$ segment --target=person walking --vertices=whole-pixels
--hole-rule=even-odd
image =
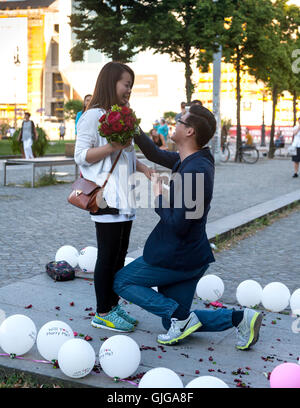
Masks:
[[[62,140],[60,139],[64,140],[65,132],[65,126],[64,122],[61,122],[59,129],[60,136],[59,139]]]
[[[157,342],[164,345],[174,345],[196,331],[222,331],[233,327],[237,327],[237,340],[236,347],[241,350],[247,350],[257,342],[262,319],[262,313],[247,308],[239,311],[232,309],[220,309],[215,311],[201,310],[190,311],[197,284],[208,268],[210,263],[215,261],[206,233],[206,224],[213,192],[214,174],[214,159],[209,148],[205,147],[215,133],[216,123],[214,115],[207,109],[195,104],[178,122],[172,138],[176,143],[179,153],[163,151],[157,148],[143,132],[134,139],[147,159],[171,169],[170,198],[169,202],[162,196],[162,184],[157,174],[153,178],[153,189],[155,197],[155,211],[161,219],[147,239],[142,256],[138,258],[119,271],[115,276],[114,289],[123,298],[162,318],[162,324],[168,333],[158,335]],[[199,177],[202,173],[203,186],[199,189]],[[158,286],[158,293],[151,288]]]
[[[119,304],[119,297],[113,290],[113,284],[114,274],[123,267],[128,248],[132,223],[135,218],[135,208],[131,207],[128,179],[136,170],[143,172],[150,180],[152,170],[137,160],[131,140],[125,146],[114,142],[108,143],[106,138],[100,136],[98,130],[100,117],[113,105],[117,104],[121,106],[127,105],[129,100],[134,81],[134,73],[129,66],[116,62],[109,62],[101,70],[97,79],[94,92],[88,107],[79,120],[77,126],[77,137],[75,145],[75,161],[79,166],[82,176],[102,186],[109,172],[119,153],[121,153],[113,173],[104,189],[104,198],[109,206],[104,209],[100,209],[95,213],[91,213],[91,219],[95,222],[98,253],[94,274],[94,284],[97,304],[96,313],[91,322],[93,327],[107,329],[120,332],[128,332],[133,330],[138,321],[130,316],[126,312]]]
[[[299,165],[300,159],[300,116],[298,119],[298,123],[293,129],[293,140],[292,145],[296,150],[296,154],[292,156],[292,160],[294,163],[294,171],[293,178],[299,177],[298,176]]]
[[[83,102],[83,109],[77,113],[75,121],[75,136],[77,136],[77,124],[79,120],[82,115],[86,110],[89,103],[92,97],[92,95],[88,94],[86,95],[85,96]]]
[[[34,122],[30,119],[31,115],[29,112],[25,112],[24,117],[24,121],[23,119],[21,130],[19,134],[18,140],[19,142],[23,141],[23,150],[22,154],[26,159],[30,159],[34,158],[33,152],[32,151],[32,147],[33,141],[37,140],[39,138],[38,137]]]

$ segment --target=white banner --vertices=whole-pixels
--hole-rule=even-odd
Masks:
[[[0,104],[25,104],[27,103],[28,59],[28,42],[27,37],[28,33],[27,22],[27,17],[21,17],[17,18],[0,18],[0,54],[1,58],[0,71]]]

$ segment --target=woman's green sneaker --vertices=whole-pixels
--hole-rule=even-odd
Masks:
[[[110,313],[105,316],[100,316],[96,313],[91,323],[92,326],[98,328],[106,329],[114,331],[123,332],[130,332],[134,330],[134,325],[133,325],[129,323],[120,316],[116,311],[117,310],[112,310]]]
[[[137,320],[132,317],[118,304],[111,310],[115,310],[118,314],[121,317],[126,321],[131,324],[135,326],[138,324],[138,320]]]

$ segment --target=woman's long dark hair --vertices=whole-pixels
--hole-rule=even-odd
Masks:
[[[117,82],[121,79],[123,73],[128,72],[132,78],[132,87],[134,82],[135,76],[133,70],[128,66],[122,63],[116,62],[109,62],[102,68],[97,79],[94,92],[91,100],[87,109],[96,108],[94,107],[102,108],[106,110],[110,109],[113,104],[118,104],[118,100],[116,92],[116,86]]]

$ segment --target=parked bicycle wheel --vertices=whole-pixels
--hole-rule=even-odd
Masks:
[[[249,164],[253,164],[257,162],[259,158],[259,151],[254,147],[247,147],[243,146],[241,149],[241,153],[243,161]]]
[[[223,162],[223,163],[228,161],[230,157],[230,151],[227,145],[223,145],[225,146],[221,147],[221,151],[220,158],[221,162]]]

